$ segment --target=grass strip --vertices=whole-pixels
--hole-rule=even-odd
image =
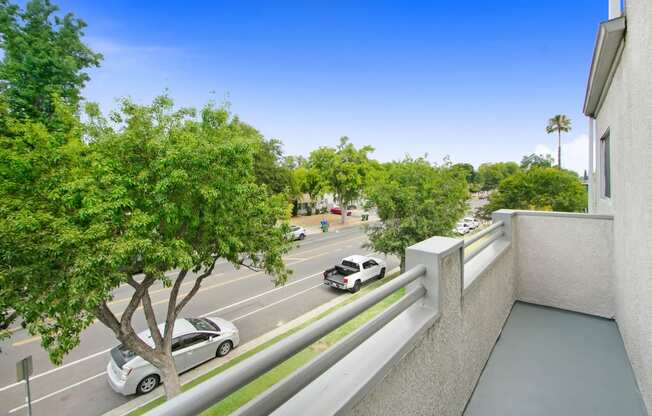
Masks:
[[[218,416],[226,416],[233,412],[314,358],[320,353],[376,316],[400,298],[404,293],[404,289],[400,289],[385,299],[359,315],[279,365],[230,395],[211,408],[205,411],[203,415]],[[389,275],[388,278],[369,284],[356,294],[349,296],[346,300],[312,319],[266,342],[234,359],[187,383],[182,386],[183,392],[217,375],[311,324],[345,305],[350,303],[389,280]],[[129,416],[142,415],[166,401],[164,396],[130,412]]]

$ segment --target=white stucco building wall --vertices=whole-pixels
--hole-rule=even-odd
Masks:
[[[624,12],[626,28],[619,43],[619,49],[609,69],[610,77],[604,85],[588,85],[587,102],[591,93],[600,97],[597,106],[585,105],[585,113],[594,119],[593,148],[595,155],[595,171],[591,178],[590,212],[601,214],[613,214],[613,263],[615,303],[615,317],[621,333],[644,400],[648,409],[652,409],[652,0],[626,0]],[[600,140],[608,133],[609,137],[611,197],[605,197],[604,181],[605,165],[601,152]],[[601,45],[599,37],[593,67],[600,65],[599,49]]]

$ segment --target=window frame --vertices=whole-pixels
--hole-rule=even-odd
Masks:
[[[600,194],[603,199],[610,199],[612,196],[612,188],[611,173],[612,169],[611,164],[611,150],[610,129],[607,129],[600,139],[600,144],[599,148],[600,152]]]

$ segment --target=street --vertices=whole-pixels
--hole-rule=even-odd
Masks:
[[[360,248],[367,238],[360,227],[352,227],[336,232],[310,235],[285,256],[285,260],[292,273],[285,286],[276,288],[270,276],[243,268],[236,270],[226,262],[219,263],[211,277],[205,279],[200,290],[182,312],[182,317],[207,316],[219,316],[234,322],[240,330],[241,345],[273,329],[346,292],[330,289],[322,284],[322,272],[347,255],[369,253],[368,249]],[[105,371],[109,357],[108,350],[118,344],[111,330],[96,322],[82,334],[81,344],[67,355],[62,365],[54,367],[40,346],[40,339],[21,329],[15,331],[11,338],[0,343],[0,414],[27,415],[25,400],[25,384],[15,382],[16,362],[29,355],[33,355],[34,371],[31,383],[33,415],[101,415],[133,398],[114,393],[107,383]],[[170,290],[159,283],[149,290],[159,323],[163,320]],[[108,304],[118,316],[126,307],[133,289],[126,284],[114,290],[114,299]],[[138,332],[147,328],[142,310],[138,310],[134,316],[134,327]],[[189,276],[182,286],[180,298],[191,288],[194,276]],[[387,260],[389,270],[398,265],[398,260],[390,256]]]

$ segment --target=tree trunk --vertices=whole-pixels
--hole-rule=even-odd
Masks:
[[[561,133],[562,132],[558,131],[558,167],[561,171]]]
[[[345,209],[342,209],[341,216],[341,222],[343,225],[346,221],[346,215],[347,213]]]
[[[166,357],[165,361],[161,367],[158,369],[161,370],[161,380],[165,389],[166,397],[169,400],[174,397],[181,393],[181,388],[180,379],[174,362],[170,356],[170,358]]]
[[[406,262],[406,257],[404,253],[400,256],[400,273],[404,273],[405,272]]]

